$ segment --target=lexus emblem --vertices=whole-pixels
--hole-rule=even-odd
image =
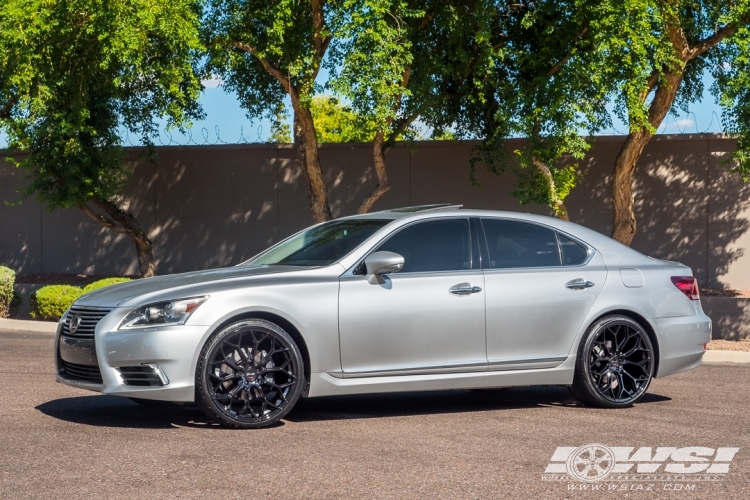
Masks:
[[[70,321],[69,328],[71,334],[75,334],[75,333],[79,327],[82,320],[83,319],[79,316],[77,315],[73,315]]]

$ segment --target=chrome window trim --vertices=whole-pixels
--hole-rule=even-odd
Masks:
[[[534,270],[538,269],[542,270],[579,268],[588,265],[597,251],[588,244],[576,237],[566,232],[551,226],[535,221],[503,217],[478,217],[480,222],[480,226],[484,234],[485,242],[489,241],[488,240],[485,229],[481,221],[485,220],[494,220],[516,222],[535,225],[550,230],[554,232],[557,243],[560,261],[561,265],[557,266],[514,267],[512,268],[497,268],[483,267],[483,271],[488,272],[526,270]],[[583,263],[574,265],[566,265],[562,264],[562,254],[559,240],[558,233],[565,236],[584,247],[587,252],[587,258]],[[487,251],[489,256],[489,247]]]

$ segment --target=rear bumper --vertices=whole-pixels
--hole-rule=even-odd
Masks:
[[[711,319],[700,310],[696,315],[692,316],[653,319],[653,321],[658,331],[660,359],[657,377],[662,377],[699,367],[705,352],[704,345],[711,341]]]

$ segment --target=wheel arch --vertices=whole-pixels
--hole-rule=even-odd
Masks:
[[[608,316],[615,315],[622,315],[628,317],[640,325],[647,333],[654,348],[655,359],[654,368],[654,377],[657,379],[660,361],[660,348],[657,335],[653,326],[643,315],[628,309],[614,309],[602,313],[592,320],[587,327],[587,329],[601,319]]]
[[[309,350],[304,338],[299,330],[292,322],[280,315],[271,312],[263,311],[246,311],[241,313],[231,316],[214,328],[206,338],[198,353],[202,349],[205,344],[215,333],[220,331],[227,326],[238,321],[253,319],[262,319],[274,323],[283,329],[290,335],[297,345],[303,358],[304,368],[306,383],[302,393],[305,395],[309,386],[311,375],[311,367]]]

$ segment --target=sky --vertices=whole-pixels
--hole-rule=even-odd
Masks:
[[[176,145],[229,144],[252,142],[265,142],[270,134],[271,123],[267,120],[249,119],[240,105],[237,96],[222,89],[220,80],[207,80],[203,82],[205,89],[200,98],[200,102],[205,112],[205,118],[194,123],[186,135],[176,130],[167,131],[165,122],[160,120],[160,135],[154,141],[156,145]],[[704,81],[706,89],[702,101],[693,104],[688,114],[682,113],[677,117],[668,116],[658,130],[660,134],[722,132],[720,120],[721,110],[708,91],[712,78],[706,74]],[[624,135],[628,127],[613,115],[613,128],[602,131],[599,135]],[[138,138],[122,130],[121,137],[125,146],[138,145]],[[5,147],[7,143],[5,136],[0,133],[0,148]],[[287,102],[287,110],[291,106]],[[607,108],[612,110],[613,104]]]

